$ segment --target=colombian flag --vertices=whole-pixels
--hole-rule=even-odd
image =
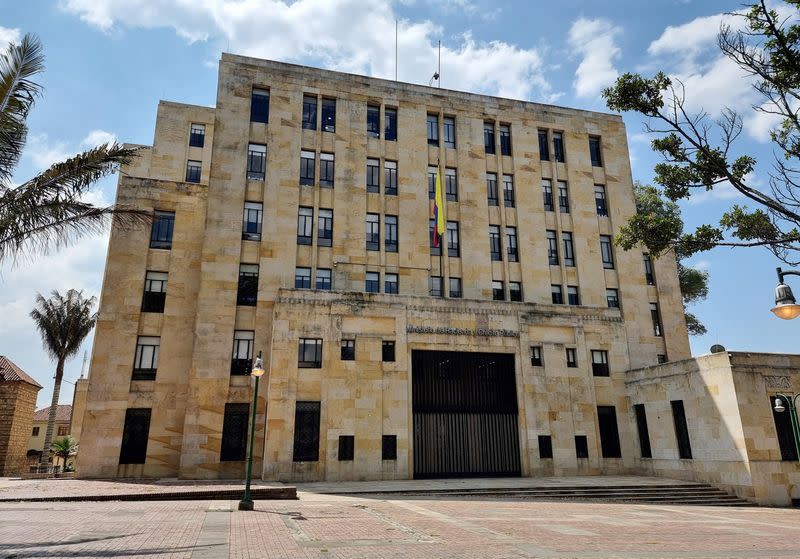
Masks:
[[[441,168],[437,165],[437,171],[436,175],[433,213],[434,225],[434,233],[433,246],[438,248],[440,239],[446,230],[444,198],[442,190],[440,172]]]

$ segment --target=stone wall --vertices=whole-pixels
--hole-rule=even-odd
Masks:
[[[16,475],[24,472],[27,464],[26,456],[36,402],[37,395],[40,388],[21,381],[0,381],[0,476]]]

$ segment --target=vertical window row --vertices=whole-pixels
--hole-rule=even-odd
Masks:
[[[314,94],[305,94],[303,97],[301,119],[302,129],[317,130],[319,126],[323,132],[335,132],[336,118],[336,99],[323,97],[321,101],[321,112],[318,111],[319,101],[318,96]],[[322,116],[318,120],[318,114]]]

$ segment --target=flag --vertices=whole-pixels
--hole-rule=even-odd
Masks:
[[[435,185],[434,205],[433,209],[434,231],[433,246],[438,247],[441,236],[445,233],[446,229],[444,198],[442,190],[440,171],[440,167],[437,166]]]

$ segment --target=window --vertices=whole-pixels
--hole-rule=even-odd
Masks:
[[[393,161],[384,161],[384,176],[385,180],[384,185],[384,191],[386,195],[397,195],[398,187],[397,162]]]
[[[302,128],[304,129],[317,130],[317,97],[314,95],[303,95],[302,118]]]
[[[385,215],[384,220],[385,238],[384,242],[385,252],[398,252],[398,218],[394,215]]]
[[[599,427],[601,448],[601,453],[604,458],[621,458],[621,453],[615,406],[597,406],[597,410]]]
[[[496,225],[490,225],[489,228],[490,248],[491,258],[492,261],[502,261],[502,251],[500,235],[500,227]]]
[[[174,229],[175,212],[155,211],[152,224],[150,243],[150,248],[171,249]]]
[[[397,141],[397,108],[387,108],[384,109],[385,140],[390,141]]]
[[[439,136],[438,115],[432,114],[427,114],[427,137],[428,145],[437,146],[439,145]]]
[[[201,176],[201,162],[194,160],[188,160],[187,162],[185,182],[194,183],[199,183]]]
[[[663,329],[661,323],[659,308],[657,303],[651,302],[650,305],[650,309],[651,317],[653,325],[653,336],[663,336]]]
[[[640,445],[641,458],[652,458],[651,445],[650,447],[649,433],[646,416],[645,408],[645,404],[635,404],[634,408]]]
[[[564,252],[564,262],[565,266],[575,266],[575,259],[574,255],[572,233],[570,232],[562,232],[562,236]]]
[[[600,216],[608,216],[607,205],[605,187],[602,185],[594,185],[594,191],[595,199],[597,215]]]
[[[231,365],[230,374],[236,376],[245,376],[250,374],[252,365],[254,342],[254,331],[236,330],[234,333]]]
[[[379,214],[369,213],[366,216],[366,249],[369,250],[376,251],[380,250],[380,231]]]
[[[59,426],[58,427],[57,432],[57,436],[62,437],[60,436],[65,436],[69,434],[69,426],[63,425]]]
[[[554,211],[553,194],[551,181],[547,179],[543,179],[542,182],[543,201],[544,211]]]
[[[575,435],[576,457],[578,458],[588,458],[588,443],[586,435]]]
[[[261,89],[257,89],[253,88],[251,96],[251,114],[250,118],[251,122],[267,123],[269,114],[269,91]]]
[[[126,409],[122,438],[120,446],[119,464],[144,464],[146,460],[146,453],[149,434],[149,430],[151,415],[151,409],[147,408],[130,408]]]
[[[502,155],[509,156],[511,155],[511,138],[510,125],[499,125],[499,136],[501,152]]]
[[[546,130],[541,130],[541,128],[538,132],[538,139],[540,156],[540,160],[547,161],[550,159],[549,152],[548,134]]]
[[[297,245],[312,245],[313,223],[313,208],[309,207],[300,206],[298,212],[297,241]]]
[[[384,292],[387,294],[399,294],[399,287],[398,274],[394,273],[384,273]]]
[[[302,338],[299,340],[298,361],[298,368],[321,368],[322,358],[322,339],[317,339]]]
[[[438,168],[434,166],[428,166],[428,191],[429,199],[433,200],[435,197],[435,190],[436,180]]]
[[[332,246],[333,230],[333,210],[331,209],[320,208],[318,211],[318,217],[317,238],[318,246],[328,247]]]
[[[441,245],[438,232],[435,229],[435,222],[432,218],[429,221],[429,229],[430,251],[430,255],[441,255]]]
[[[509,300],[515,302],[522,302],[522,291],[521,282],[509,282]]]
[[[513,175],[504,174],[503,177],[504,199],[504,207],[515,207],[515,201]]]
[[[565,162],[564,146],[562,133],[558,132],[553,132],[553,143],[555,159],[558,162]]]
[[[567,183],[563,181],[558,181],[558,193],[559,209],[560,213],[570,213],[570,209]]]
[[[607,304],[609,308],[620,308],[619,300],[618,289],[610,288],[606,288],[606,294]]]
[[[315,152],[302,150],[301,152],[300,173],[300,185],[313,186],[315,181]]]
[[[459,234],[459,223],[454,221],[447,221],[446,225],[447,245],[447,255],[450,257],[460,257]]]
[[[335,132],[336,116],[336,99],[328,99],[322,98],[322,130],[326,132]]]
[[[327,187],[332,188],[334,185],[334,154],[326,153],[320,153],[320,176],[319,183],[320,187]]]
[[[243,213],[242,240],[253,240],[257,241],[261,239],[263,207],[262,203],[258,202],[245,202]]]
[[[543,366],[542,351],[542,346],[533,346],[530,348],[531,352],[531,366]]]
[[[446,168],[445,171],[445,193],[447,201],[457,201],[458,199],[457,173],[456,169]]]
[[[578,288],[577,286],[567,286],[567,300],[569,305],[576,306],[580,305],[580,298]]]
[[[168,273],[164,272],[146,271],[145,282],[141,310],[143,312],[163,313],[164,309],[168,277]]]
[[[484,134],[485,154],[495,154],[495,129],[494,131],[495,123],[492,121],[484,121]]]
[[[443,126],[444,146],[447,148],[456,148],[455,127],[455,119],[452,117],[444,117],[443,122]]]
[[[323,268],[318,268],[316,272],[316,290],[332,290],[332,280],[331,269]]]
[[[192,123],[190,127],[189,147],[204,147],[205,128],[205,124],[196,124]]]
[[[259,264],[240,264],[239,270],[237,294],[237,305],[248,306],[255,306],[257,302],[259,271]]]
[[[297,289],[311,289],[311,268],[305,267],[296,267],[295,276],[295,283],[294,287]]]
[[[40,427],[37,426],[32,428],[32,432],[31,436],[33,437],[37,437],[38,436],[40,431]]]
[[[380,138],[380,106],[367,105],[367,134],[369,137]]]
[[[294,434],[293,453],[293,462],[312,461],[319,461],[319,455],[320,423],[320,402],[297,401],[296,404]]]
[[[548,244],[548,257],[550,265],[559,265],[558,246],[556,235],[556,231],[550,230],[546,230],[546,236]]]
[[[220,457],[220,461],[241,461],[245,460],[248,431],[249,403],[225,403],[224,414],[221,443]]]
[[[612,240],[611,236],[607,235],[600,235],[600,243],[601,253],[603,268],[610,269],[614,269],[614,261],[612,247]]]
[[[442,276],[430,276],[429,281],[429,295],[435,297],[443,297],[443,293]]]
[[[538,437],[539,455],[540,459],[553,459],[552,440],[550,435],[539,435]]]
[[[254,144],[248,144],[247,165],[247,180],[265,180],[266,156],[266,145]]]
[[[607,377],[611,374],[609,372],[607,351],[603,350],[591,350],[592,368],[593,376],[600,376]]]
[[[497,177],[495,173],[487,173],[486,176],[488,205],[491,206],[498,206],[499,204],[498,192],[497,183]]]
[[[380,276],[379,272],[366,272],[365,277],[365,292],[370,293],[380,293]]]
[[[351,361],[355,360],[355,339],[345,339],[341,341],[341,360],[347,360]]]
[[[653,264],[651,258],[649,254],[643,254],[644,269],[645,273],[645,277],[647,285],[655,285],[655,282]]]
[[[366,188],[367,192],[380,193],[380,188],[379,178],[380,174],[380,161],[376,159],[367,159],[366,178]]]
[[[449,297],[454,298],[462,298],[462,281],[460,277],[452,277],[452,275],[449,279]]]
[[[339,438],[338,457],[337,455],[338,461],[350,461],[354,460],[354,435],[340,435]]]
[[[551,296],[553,304],[564,304],[562,286],[553,284],[551,286]]]
[[[657,363],[659,364],[663,364],[667,362],[667,355],[665,354],[657,354]]]
[[[137,339],[134,364],[132,375],[132,380],[155,380],[158,363],[158,359],[160,343],[160,337],[139,336]]]
[[[591,161],[592,166],[598,167],[602,167],[602,162],[600,144],[600,137],[589,137],[589,145]]]
[[[568,368],[578,368],[577,359],[577,353],[575,348],[571,348],[567,347],[569,348],[565,348],[566,359],[566,363]]]
[[[382,343],[382,362],[395,362],[395,341],[391,341],[384,340]]]
[[[382,435],[382,460],[397,460],[397,439],[396,435]]]
[[[506,227],[507,250],[508,260],[510,262],[514,262],[518,261],[517,231],[517,227],[512,227],[508,226],[510,227]]]
[[[773,418],[782,461],[791,461],[796,462],[798,458],[792,427],[792,419],[790,415],[792,412],[788,410],[781,412],[775,411],[774,406],[778,398],[770,398],[768,399],[770,408],[772,409]],[[787,408],[785,400],[783,400],[784,407]]]
[[[675,400],[670,402],[672,409],[675,430],[679,454],[680,459],[692,459],[692,454],[690,440],[683,402],[682,400]]]
[[[505,294],[504,285],[502,281],[492,280],[492,296],[493,300],[500,301],[505,300]]]

